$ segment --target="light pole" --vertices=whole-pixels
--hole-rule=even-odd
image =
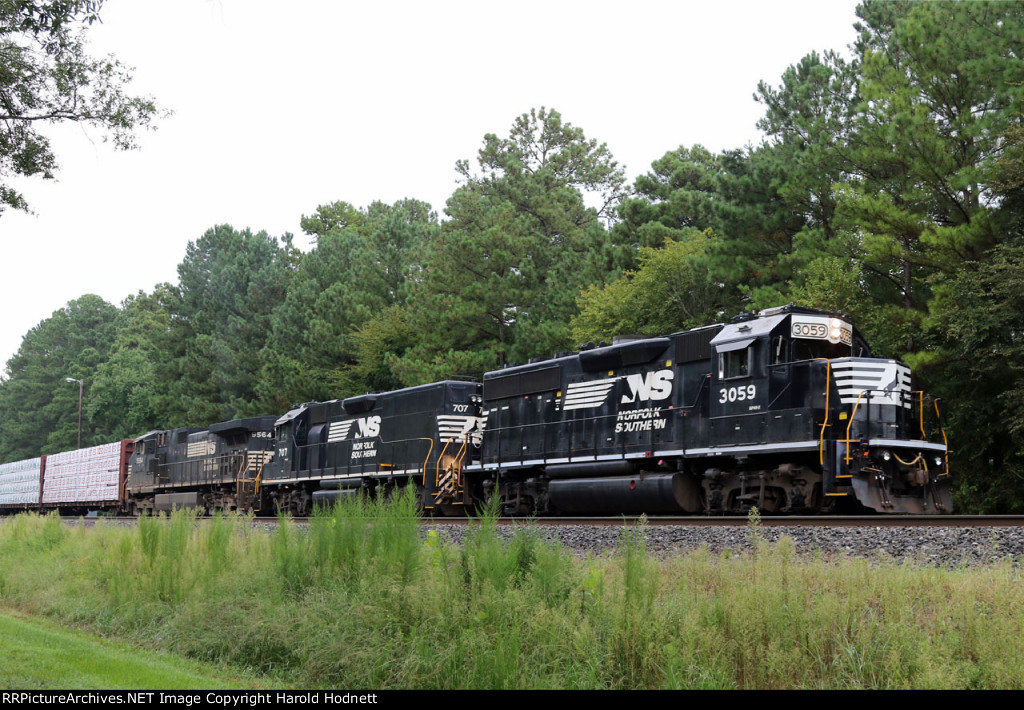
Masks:
[[[71,383],[77,382],[79,385],[79,394],[78,417],[78,449],[81,449],[81,437],[82,409],[83,387],[83,382],[82,380],[69,377],[65,377],[66,382]]]

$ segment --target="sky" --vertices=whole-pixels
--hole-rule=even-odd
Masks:
[[[854,40],[855,0],[690,0],[613,2],[564,0],[493,2],[438,0],[356,2],[231,0],[107,0],[87,36],[93,56],[112,54],[135,70],[129,93],[151,96],[172,114],[138,136],[139,150],[117,152],[98,131],[65,125],[48,129],[60,166],[55,180],[11,180],[27,197],[34,215],[8,210],[0,219],[0,364],[15,354],[25,333],[70,301],[92,292],[118,306],[126,296],[175,280],[187,246],[215,224],[295,236],[298,247],[310,248],[298,222],[318,206],[341,199],[360,207],[377,200],[391,203],[406,197],[428,201],[440,215],[456,184],[455,161],[475,158],[487,132],[506,137],[517,115],[545,106],[608,147],[631,181],[670,149],[701,144],[713,152],[757,144],[763,139],[755,125],[764,108],[753,99],[759,80],[777,86],[785,69],[812,51],[843,50]]]

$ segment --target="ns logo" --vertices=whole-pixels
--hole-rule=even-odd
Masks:
[[[660,401],[668,398],[671,394],[674,372],[669,369],[653,372],[642,374],[634,374],[626,376],[626,381],[630,391],[629,394],[624,394],[621,399],[621,404],[632,403],[638,401]]]
[[[381,416],[372,416],[355,420],[355,423],[359,426],[354,438],[375,437],[380,434]]]

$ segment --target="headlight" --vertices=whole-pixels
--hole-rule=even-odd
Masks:
[[[934,459],[934,463],[936,467],[941,467],[943,462],[943,460],[940,456],[936,456]]]
[[[892,455],[890,451],[886,450],[885,449],[882,453],[882,457],[884,461],[888,461],[891,459]]]
[[[841,328],[842,322],[836,318],[832,318],[830,321],[830,338],[833,340],[839,340],[841,335]]]

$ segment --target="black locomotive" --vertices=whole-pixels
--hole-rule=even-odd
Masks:
[[[481,403],[479,383],[446,381],[385,393],[365,395],[322,403],[309,403],[296,407],[277,420],[277,453],[262,481],[265,493],[276,509],[305,515],[314,503],[325,503],[361,491],[379,492],[412,481],[420,490],[424,509],[463,513],[465,487],[461,469],[476,457],[479,448],[478,415]]]
[[[909,368],[894,360],[871,358],[867,344],[842,317],[792,305],[737,317],[729,325],[716,325],[657,338],[623,338],[610,346],[585,348],[574,354],[489,373],[484,376],[485,434],[479,463],[466,469],[481,493],[497,490],[510,512],[638,512],[741,513],[756,505],[763,512],[796,513],[850,509],[853,502],[880,512],[951,513],[946,447],[937,405],[934,419],[926,409],[926,396],[912,389]],[[930,441],[926,421],[934,421],[942,443]]]
[[[397,486],[416,485],[425,511],[454,515],[496,495],[507,514],[646,513],[742,514],[754,506],[767,514],[869,510],[887,513],[951,513],[947,448],[938,402],[913,389],[910,370],[898,361],[872,357],[867,344],[843,316],[790,305],[736,317],[733,321],[656,338],[627,337],[605,346],[584,345],[580,351],[484,374],[483,383],[451,381],[298,406],[282,416],[241,419],[198,428],[151,432],[120,447],[130,467],[118,501],[104,500],[103,507],[143,513],[185,507],[308,513],[315,505],[358,493],[382,494]],[[0,508],[5,507],[5,476],[32,491],[12,493],[8,507],[45,507],[46,459],[0,466]],[[116,465],[108,464],[110,483],[105,490],[118,490]],[[40,466],[38,484],[32,484],[32,466]]]
[[[170,510],[176,507],[203,508],[210,511],[260,509],[259,482],[267,462],[272,458],[275,417],[265,416],[218,423],[206,428],[188,427],[167,431],[152,431],[135,440],[129,475],[125,487],[126,507],[131,514]]]

